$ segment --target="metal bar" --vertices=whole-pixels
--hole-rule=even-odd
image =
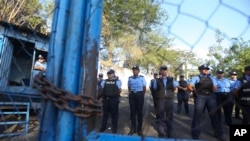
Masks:
[[[62,88],[65,89],[75,95],[79,94],[78,90],[79,88],[79,79],[81,62],[80,57],[81,59],[82,45],[82,40],[84,32],[83,27],[84,29],[85,5],[85,1],[76,0],[72,0],[70,4],[70,7],[69,20],[71,24],[68,24],[67,31],[66,29],[67,34],[65,51],[64,58],[62,82]],[[56,140],[63,141],[75,140],[75,134],[74,136],[75,130],[75,121],[76,117],[70,112],[63,110],[59,110],[58,121],[58,126],[57,131]],[[69,107],[75,107],[76,103],[71,102]],[[60,126],[62,125],[67,127],[68,128],[64,128]]]
[[[5,122],[0,122],[0,125],[11,124],[28,124],[28,122],[26,121],[3,121]]]
[[[27,114],[27,112],[1,112],[1,114]]]
[[[85,5],[87,6],[85,14],[86,14],[85,24],[85,28],[84,30],[85,32],[83,40],[84,41],[82,46],[83,46],[82,58],[81,59],[83,63],[82,62],[81,69],[79,87],[80,88],[79,92],[80,92],[84,95],[94,98],[96,98],[96,89],[97,79],[96,79],[98,67],[99,50],[100,46],[101,27],[102,19],[103,1],[101,0],[91,0]],[[83,138],[86,138],[87,134],[93,130],[95,126],[95,116],[90,118],[77,120],[75,127],[75,128],[81,130],[76,130],[80,136],[81,138],[78,140],[83,140]]]
[[[47,60],[48,58],[48,66],[46,72],[46,78],[52,82],[55,86],[60,87],[61,87],[61,83],[62,65],[63,63],[65,46],[66,36],[67,33],[65,31],[68,23],[69,5],[69,1],[71,0],[56,0],[55,2],[55,6],[52,25],[52,28],[49,48]],[[52,101],[43,101],[42,104],[42,114],[41,121],[40,125],[41,125],[38,139],[42,141],[46,140],[47,141],[54,141],[56,136],[57,118],[58,114],[58,110],[54,105]]]

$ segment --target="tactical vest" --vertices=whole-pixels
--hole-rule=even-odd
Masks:
[[[243,105],[250,105],[250,81],[249,81],[244,77],[239,79],[241,83],[241,87],[239,91],[239,103],[241,103]]]
[[[201,95],[208,95],[212,93],[213,91],[213,85],[212,81],[210,77],[200,77],[199,75],[200,81],[200,82],[196,84],[195,83],[196,94]]]
[[[119,96],[119,90],[117,86],[116,85],[116,81],[118,80],[112,80],[106,79],[105,82],[103,90],[103,96],[106,97],[112,97]]]
[[[162,99],[169,98],[174,98],[174,93],[173,78],[171,77],[167,77],[167,81],[166,88],[163,83],[163,79],[161,78],[157,78],[156,81],[157,85],[156,96],[155,94],[156,98]],[[165,93],[166,90],[166,95]]]
[[[184,87],[182,88],[187,88],[187,82],[183,80],[180,80],[179,82],[179,86]],[[178,89],[178,93],[185,93],[187,92],[181,89]]]

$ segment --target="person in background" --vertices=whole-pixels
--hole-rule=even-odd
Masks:
[[[109,79],[106,79],[101,82],[101,86],[103,90],[102,95],[103,101],[102,99],[103,105],[103,115],[101,127],[99,130],[99,132],[103,132],[105,131],[107,127],[107,123],[109,115],[110,114],[112,121],[112,133],[117,133],[118,121],[119,100],[119,96],[121,92],[121,85],[122,85],[121,81],[116,79],[115,76],[115,71],[112,69],[111,69],[107,72],[108,78]]]
[[[231,91],[230,89],[231,85],[230,80],[224,77],[224,71],[220,69],[218,70],[217,71],[217,77],[215,79],[217,83],[217,90],[215,90],[215,94],[217,99],[217,112],[220,123],[221,123],[222,118],[221,114],[222,114],[221,110],[223,107],[225,121],[228,126],[232,124],[231,110],[230,108],[232,107]]]
[[[150,89],[153,101],[154,109],[155,109],[156,117],[157,117],[156,109],[157,105],[155,95],[156,91],[153,89],[153,85],[156,80],[158,77],[158,73],[154,73],[153,76],[154,78],[150,80],[150,82],[149,89]]]
[[[237,119],[243,120],[242,119],[240,115],[240,111],[241,111],[239,103],[239,98],[232,94],[233,96],[233,102],[234,102],[232,107],[231,108],[231,116],[233,112],[233,106],[235,107],[234,109],[235,113],[234,117]],[[234,87],[236,80],[237,82],[237,73],[236,71],[232,71],[230,74],[230,80],[231,86],[230,90],[231,88],[231,94],[233,90],[233,88]]]
[[[167,66],[161,66],[159,70],[160,70],[161,77],[156,79],[156,80],[153,87],[156,92],[155,98],[156,97],[157,108],[157,112],[158,116],[156,120],[157,120],[157,124],[158,136],[161,137],[165,137],[172,138],[174,137],[173,130],[173,123],[174,103],[174,93],[176,89],[177,91],[178,82],[174,81],[173,77],[168,76],[168,70]]]
[[[180,113],[181,111],[181,107],[183,102],[184,103],[185,113],[187,115],[189,115],[189,107],[188,103],[189,97],[189,93],[187,91],[187,84],[188,84],[186,80],[185,82],[184,75],[180,75],[180,80],[178,81],[179,85],[177,88],[178,88],[177,97],[178,101],[177,108],[177,113]]]
[[[128,134],[128,135],[132,135],[137,132],[137,133],[139,136],[143,136],[142,130],[143,120],[143,112],[144,98],[146,90],[146,81],[144,77],[145,76],[139,75],[140,70],[139,67],[140,66],[134,66],[132,67],[133,75],[128,78],[128,84],[129,98],[130,112],[131,128],[129,133]],[[137,127],[136,124],[136,117],[137,119]]]
[[[102,90],[103,90],[101,86],[102,81],[104,81],[103,77],[103,73],[99,73],[98,75],[97,82],[97,97],[99,100],[102,96]]]
[[[204,111],[205,107],[208,110],[210,118],[213,131],[216,138],[222,141],[225,140],[223,133],[222,126],[219,121],[217,113],[217,102],[216,97],[214,93],[217,89],[217,83],[214,78],[214,77],[210,75],[209,70],[210,68],[205,64],[202,65],[197,68],[200,72],[200,74],[192,77],[188,85],[188,89],[189,91],[194,93],[194,112],[192,122],[191,130],[192,138],[195,139],[199,139],[201,128],[202,115]],[[204,127],[202,128],[206,128],[208,127]]]
[[[233,88],[233,94],[237,97],[239,98],[239,102],[242,112],[243,117],[242,124],[249,125],[250,125],[250,66],[246,66],[244,70],[245,70],[244,75],[235,82],[235,84]]]
[[[34,65],[34,69],[37,70],[45,72],[43,71],[45,71],[47,67],[47,63],[44,57],[40,54],[39,53],[38,59],[35,63]]]

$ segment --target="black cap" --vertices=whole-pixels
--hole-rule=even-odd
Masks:
[[[155,71],[154,75],[158,75],[157,71],[156,73]]]
[[[103,77],[103,73],[99,73],[98,77],[99,75],[99,77]]]
[[[237,72],[234,71],[229,74],[233,75],[237,75]]]
[[[116,72],[112,69],[111,69],[106,73],[109,74],[114,74]]]
[[[167,66],[162,66],[161,65],[160,70],[168,70]]]
[[[208,65],[204,64],[198,67],[199,70],[208,69],[209,71],[210,67],[209,69]]]
[[[246,66],[245,69],[245,71],[250,71],[250,66]]]
[[[219,69],[218,71],[217,69],[217,74],[223,74],[225,72],[223,70]]]
[[[132,69],[132,70],[136,69],[139,70],[139,66],[135,65],[137,66],[133,66]]]

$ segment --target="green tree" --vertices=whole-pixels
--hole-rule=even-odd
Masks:
[[[130,51],[126,49],[134,48],[133,49],[142,50],[136,53],[136,57],[134,53],[126,55],[126,63],[127,65],[138,62],[137,57],[141,58],[143,56],[138,56],[139,52],[143,53],[143,51],[140,44],[143,37],[143,34],[148,32],[152,30],[153,26],[159,24],[164,21],[164,17],[167,17],[161,12],[158,4],[153,4],[152,1],[146,0],[147,1],[129,0],[109,0],[105,1],[104,0],[103,22],[102,32],[102,36],[104,40],[104,44],[108,50],[110,55],[110,59],[112,59],[112,52],[116,47],[120,47],[124,48],[125,53],[129,53]],[[128,40],[133,41],[128,44]],[[128,37],[130,39],[123,39]]]
[[[43,4],[38,1],[40,0],[1,0],[0,3],[0,21],[4,21],[17,25],[24,27],[31,28],[35,30],[36,31],[46,33],[47,27],[47,23],[48,17],[44,17],[43,15],[51,15],[52,13],[50,12],[54,1],[52,0],[48,1]]]
[[[250,53],[250,41],[245,41],[242,39],[232,38],[232,46],[228,47],[225,47],[221,46],[221,42],[225,39],[222,36],[221,32],[218,29],[216,32],[216,40],[217,44],[209,47],[209,55],[210,57],[209,62],[213,69],[212,71],[215,75],[217,69],[223,69],[223,70],[228,73],[225,75],[230,75],[228,74],[232,71],[236,71],[240,74],[238,75],[242,75],[244,71],[244,67],[250,64],[250,57],[249,59]]]

